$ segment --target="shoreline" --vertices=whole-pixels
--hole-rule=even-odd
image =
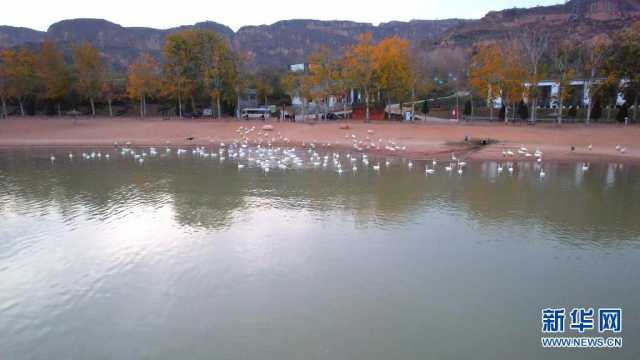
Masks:
[[[469,160],[496,161],[534,161],[533,157],[527,158],[517,154],[512,157],[504,157],[501,151],[511,149],[514,153],[523,144],[532,153],[538,148],[544,153],[543,162],[605,162],[640,163],[640,126],[634,125],[626,126],[614,124],[566,124],[560,125],[546,124],[462,123],[453,122],[423,123],[408,123],[375,121],[368,123],[359,120],[300,123],[237,120],[230,118],[218,120],[203,119],[187,120],[163,120],[159,118],[85,118],[74,120],[69,118],[55,118],[34,117],[0,119],[0,150],[43,150],[102,149],[113,148],[116,141],[121,146],[129,142],[131,147],[182,147],[211,146],[221,142],[229,143],[241,138],[237,128],[256,128],[248,137],[251,145],[257,144],[257,132],[264,132],[274,146],[300,146],[314,142],[317,148],[332,149],[342,151],[354,151],[353,136],[360,142],[380,144],[380,149],[362,147],[362,152],[378,156],[399,157],[415,160],[447,160],[454,152],[457,157]],[[384,149],[384,145],[391,142],[407,149],[395,151]],[[623,155],[615,149],[616,144],[627,148]],[[272,125],[273,131],[260,131],[264,125]],[[491,143],[487,145],[477,144],[482,139],[491,139]],[[341,128],[346,124],[350,125],[348,129]],[[469,138],[469,142],[464,141],[465,136]]]

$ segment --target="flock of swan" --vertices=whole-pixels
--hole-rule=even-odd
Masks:
[[[353,152],[331,151],[331,142],[321,143],[315,141],[304,143],[300,147],[292,146],[276,146],[275,144],[288,144],[290,140],[279,134],[275,136],[266,131],[260,131],[253,128],[240,127],[237,131],[241,137],[227,144],[223,142],[211,143],[210,146],[196,146],[191,148],[171,147],[168,141],[162,150],[156,147],[136,149],[129,143],[122,144],[114,143],[115,153],[95,151],[76,154],[69,152],[67,156],[69,161],[80,160],[108,160],[117,155],[124,159],[132,159],[141,165],[149,158],[166,158],[175,154],[178,159],[189,155],[195,158],[216,160],[221,163],[232,161],[239,170],[252,167],[261,169],[265,174],[277,169],[283,171],[289,169],[312,168],[330,169],[340,174],[350,171],[355,174],[362,170],[370,169],[379,173],[383,167],[388,168],[398,160],[387,158],[382,161],[370,159],[365,150],[383,149],[390,153],[406,151],[406,146],[402,146],[392,141],[384,141],[380,138],[374,140],[373,133],[370,129],[366,137],[359,138],[354,134],[344,136],[352,140]],[[513,175],[519,160],[535,160],[539,177],[545,177],[546,173],[542,163],[544,154],[538,147],[532,152],[523,145],[516,149],[506,149],[501,152],[505,160],[497,163],[496,170],[498,174],[505,172]],[[439,162],[435,159],[425,162],[423,171],[426,176],[434,175],[439,171],[463,175],[467,161],[458,158],[454,152],[448,161],[441,161],[445,165],[438,167]],[[418,167],[416,162],[409,160],[402,160],[410,171]],[[589,163],[582,163],[582,171],[588,171]],[[617,145],[616,150],[623,153],[627,150]],[[49,159],[53,164],[56,160],[55,155],[51,154]],[[254,138],[249,137],[254,134]]]

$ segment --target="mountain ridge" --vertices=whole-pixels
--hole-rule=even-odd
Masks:
[[[194,28],[211,30],[220,34],[236,49],[247,53],[254,64],[259,67],[283,68],[288,64],[304,62],[309,53],[324,45],[334,52],[355,43],[358,35],[370,31],[376,40],[390,36],[399,36],[408,40],[430,60],[452,66],[462,57],[468,55],[475,43],[502,39],[510,32],[520,30],[525,27],[544,25],[558,37],[568,37],[580,42],[599,34],[612,34],[640,18],[640,0],[571,0],[564,4],[526,8],[516,8],[490,12],[480,19],[458,19],[391,21],[374,25],[369,23],[346,20],[331,20],[297,19],[283,20],[267,25],[246,25],[235,31],[223,24],[207,21],[165,29],[145,27],[127,27],[102,19],[73,19],[63,20],[50,25],[46,32],[20,27],[0,26],[0,47],[36,46],[47,38],[60,45],[69,56],[72,43],[87,41],[98,48],[110,64],[117,69],[123,69],[142,53],[147,52],[160,59],[165,36],[180,30]]]

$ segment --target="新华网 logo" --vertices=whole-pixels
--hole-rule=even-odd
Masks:
[[[596,310],[592,307],[574,307],[568,311],[564,308],[550,308],[541,309],[542,334],[546,335],[541,338],[542,346],[546,348],[622,348],[622,336],[605,336],[608,335],[622,335],[622,308],[600,308]],[[575,336],[564,336],[567,332],[571,333]],[[595,333],[599,336],[588,336]]]

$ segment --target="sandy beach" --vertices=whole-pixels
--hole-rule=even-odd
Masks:
[[[487,160],[503,159],[502,151],[508,149],[515,150],[524,144],[532,152],[537,148],[543,151],[545,160],[560,161],[611,161],[640,162],[640,127],[611,124],[599,124],[588,126],[580,124],[564,124],[560,126],[549,124],[528,125],[524,124],[439,122],[433,123],[364,122],[360,120],[350,120],[348,129],[343,129],[344,122],[294,123],[272,121],[238,121],[234,119],[218,120],[201,119],[195,120],[164,120],[157,118],[85,118],[74,121],[69,118],[13,118],[0,120],[0,148],[65,148],[110,147],[116,142],[123,144],[130,142],[132,146],[184,146],[209,145],[219,141],[230,142],[240,138],[238,128],[242,126],[259,130],[267,123],[274,128],[268,132],[271,139],[275,138],[274,144],[296,146],[313,142],[319,145],[330,143],[330,147],[336,149],[353,149],[353,134],[358,140],[382,144],[378,149],[372,148],[365,151],[415,159],[445,159],[455,153],[468,159]],[[395,151],[385,150],[385,144],[391,141],[407,149]],[[491,139],[491,144],[484,146],[479,143],[484,139]],[[616,150],[616,145],[627,148],[624,154]],[[250,141],[257,141],[257,131],[250,135]]]

